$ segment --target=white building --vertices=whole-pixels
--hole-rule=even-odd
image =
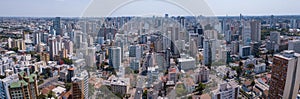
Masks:
[[[195,60],[194,58],[190,57],[181,57],[183,58],[178,58],[178,63],[179,67],[183,70],[189,70],[195,68],[196,65]]]
[[[266,71],[266,64],[265,63],[262,63],[255,65],[254,70],[255,73],[262,73]]]
[[[253,56],[250,56],[246,61],[245,59],[244,66],[244,67],[248,66],[250,64],[256,65],[257,63],[256,57],[255,59]]]
[[[229,82],[223,83],[219,85],[219,86],[216,90],[212,91],[213,95],[212,94],[212,99],[237,99],[239,95],[239,86],[235,81],[231,81]]]
[[[288,50],[293,50],[297,53],[300,53],[300,40],[290,40],[288,43]]]

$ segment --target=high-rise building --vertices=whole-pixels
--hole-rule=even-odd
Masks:
[[[49,38],[48,42],[49,46],[49,50],[50,58],[51,60],[55,60],[55,56],[58,55],[58,50],[57,43],[55,37],[51,37],[53,38]]]
[[[82,73],[77,74],[73,77],[72,78],[72,98],[75,99],[89,99],[88,93],[89,91],[88,85],[89,87],[88,80],[88,72],[85,70],[81,72]]]
[[[88,55],[87,53],[85,60],[86,58],[86,62],[87,66],[95,67],[93,66],[97,65],[94,63],[96,63],[96,59],[94,58],[96,58],[95,54],[96,52],[96,48],[94,47],[89,47],[87,48],[88,52]]]
[[[36,74],[32,74],[27,76],[26,72],[20,72],[19,75],[19,79],[20,77],[19,81],[11,83],[9,86],[9,91],[11,99],[37,99],[39,94],[37,83],[37,76]]]
[[[56,17],[53,22],[53,29],[55,29],[56,33],[56,35],[61,35],[62,30],[61,29],[61,18],[60,17]]]
[[[239,48],[239,56],[243,58],[245,58],[251,55],[251,46],[246,46],[240,45]]]
[[[225,38],[226,42],[231,42],[231,37],[232,33],[229,29],[228,31],[225,31]]]
[[[270,41],[275,44],[280,44],[280,32],[275,31],[271,31],[273,32],[270,32]]]
[[[109,59],[109,66],[110,66],[117,70],[121,65],[121,48],[119,47],[112,47],[108,49]]]
[[[12,74],[14,75],[7,76],[6,78],[2,79],[0,79],[0,98],[3,99],[11,99],[9,91],[9,85],[12,83],[19,81],[18,75],[16,74]]]
[[[209,66],[210,65],[212,64],[212,49],[211,45],[212,47],[212,42],[210,40],[206,39],[204,41],[204,45],[203,43],[204,47],[204,52],[203,50],[204,54],[203,52],[204,56],[204,64]]]
[[[299,69],[300,63],[300,54],[293,52],[295,51],[290,50],[286,50],[279,54],[276,54],[273,59],[273,63],[271,75],[273,75],[271,77],[269,97],[271,99],[279,98],[280,99],[295,99],[297,96],[299,87],[300,79],[300,67]]]
[[[250,45],[251,39],[251,27],[250,23],[246,22],[245,22],[242,29],[242,38],[243,44],[247,46]]]
[[[129,48],[129,57],[135,57],[136,59],[140,59],[142,56],[142,47],[138,45],[130,45]]]
[[[261,40],[261,22],[259,21],[252,21],[250,22],[251,28],[251,40],[255,42],[260,42]]]
[[[196,41],[197,40],[191,39],[189,43],[190,43],[189,46],[189,55],[193,57],[193,58],[197,58],[198,48]]]
[[[288,43],[288,50],[293,50],[297,53],[300,53],[300,40],[290,40]]]

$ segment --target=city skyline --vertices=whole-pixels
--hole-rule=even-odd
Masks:
[[[241,12],[241,14],[250,16],[273,15],[298,15],[300,14],[298,3],[299,5],[300,1],[290,0],[286,1],[276,0],[266,0],[262,1],[258,0],[248,0],[244,1],[236,0],[228,0],[224,1],[212,0],[186,0],[185,2],[189,3],[190,8],[185,4],[179,0],[156,0],[152,1],[148,0],[131,0],[125,1],[117,0],[113,2],[114,4],[110,3],[113,1],[97,0],[42,0],[44,1],[36,0],[29,0],[25,1],[19,0],[3,0],[1,4],[0,9],[1,16],[31,17],[52,17],[56,16],[69,17],[78,17],[85,16],[85,14],[94,3],[101,8],[100,4],[106,7],[107,9],[100,10],[96,9],[97,16],[135,16],[156,15],[160,15],[169,14],[172,16],[185,16],[206,14],[206,12],[199,12],[198,9],[202,9],[203,6],[205,10],[212,10],[208,12],[216,16],[227,16],[225,15],[234,16],[238,16]],[[272,7],[265,5],[270,5],[270,3]],[[99,4],[96,2],[102,2]],[[109,9],[111,11],[105,11]],[[123,3],[116,3],[121,2]],[[114,10],[117,9],[117,11]]]

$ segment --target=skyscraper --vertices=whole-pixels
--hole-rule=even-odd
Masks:
[[[251,40],[255,42],[260,42],[261,40],[261,22],[259,21],[254,21],[256,20],[250,22],[251,28]]]
[[[55,29],[56,33],[56,35],[61,35],[61,18],[60,17],[56,17],[53,22],[53,28]]]
[[[242,29],[242,37],[243,45],[247,46],[250,45],[251,39],[251,28],[250,23],[246,22],[245,22]]]
[[[88,92],[89,92],[88,83],[88,72],[85,70],[80,73],[75,75],[75,77],[72,77],[72,98],[75,99],[89,99]]]
[[[119,68],[121,65],[121,48],[119,47],[111,47],[111,49],[110,47],[108,51],[109,57],[109,66],[113,67],[115,69],[119,69]]]
[[[49,38],[48,42],[49,46],[50,59],[53,60],[55,60],[55,56],[58,55],[58,51],[57,44],[55,37],[51,37],[53,38]]]
[[[300,58],[300,54],[296,53],[293,52],[295,51],[290,50],[286,50],[281,53],[274,56],[273,60],[272,73],[271,71],[272,76],[271,77],[269,97],[271,99],[295,99],[298,93],[299,86],[300,80]]]
[[[270,41],[275,44],[280,44],[280,32],[275,31],[271,31],[273,32],[270,32]]]
[[[212,42],[210,40],[206,39],[204,41],[204,45],[203,43],[204,47],[204,64],[210,66],[212,63],[212,50],[211,45],[212,47]]]

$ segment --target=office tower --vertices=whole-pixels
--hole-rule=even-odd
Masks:
[[[56,41],[55,37],[50,37],[52,38],[49,38],[48,42],[49,46],[49,50],[50,58],[51,60],[55,60],[55,56],[58,55],[57,41]]]
[[[61,35],[62,34],[61,31],[62,33],[61,26],[61,18],[60,17],[56,17],[53,22],[53,29],[55,29],[56,33],[56,35]]]
[[[37,99],[39,94],[37,82],[37,76],[36,74],[26,75],[28,74],[24,72],[20,72],[19,75],[19,79],[20,77],[19,81],[11,83],[9,86],[9,91],[11,98],[12,99]]]
[[[225,31],[225,38],[226,42],[230,43],[231,42],[231,38],[232,34],[231,30],[227,30],[229,31]]]
[[[251,46],[246,46],[240,45],[239,48],[239,56],[243,58],[245,58],[249,56],[250,54],[251,56]]]
[[[190,50],[189,55],[192,56],[193,58],[197,58],[198,52],[198,48],[196,42],[196,40],[192,39],[191,39],[189,43],[189,52]]]
[[[295,99],[297,96],[299,87],[300,75],[300,67],[299,69],[300,63],[300,54],[295,52],[291,50],[286,50],[278,54],[276,54],[273,59],[273,63],[272,67],[270,87],[269,98],[272,99],[278,98],[283,99]]]
[[[280,32],[275,31],[271,31],[273,32],[270,32],[270,41],[275,44],[280,44]]]
[[[3,99],[11,99],[9,91],[9,84],[10,86],[12,82],[13,83],[19,81],[18,75],[17,74],[13,74],[13,75],[8,76],[3,79],[0,79],[0,98]]]
[[[114,44],[114,46],[121,48],[121,61],[123,61],[124,53],[124,43],[125,45],[124,41],[125,40],[117,39]]]
[[[242,37],[243,45],[247,45],[246,46],[250,45],[251,39],[251,27],[250,23],[246,22],[245,22],[242,29]]]
[[[261,40],[261,22],[259,21],[252,21],[250,22],[251,28],[251,40],[255,42],[260,42]]]
[[[235,81],[232,81],[228,82],[220,84],[216,90],[212,91],[213,95],[212,94],[212,99],[237,99],[239,95],[239,86]]]
[[[180,17],[180,21],[179,21],[181,25],[181,28],[185,28],[185,17]]]
[[[289,41],[288,42],[288,50],[293,50],[297,53],[300,53],[300,40],[291,40]]]
[[[290,22],[292,30],[293,29],[297,29],[297,20],[295,19],[291,19]]]
[[[96,62],[95,58],[96,48],[94,47],[88,47],[87,49],[88,55],[87,53],[85,60],[86,58],[86,62],[87,66],[89,66],[93,67],[97,64],[95,64]]]
[[[89,90],[88,85],[89,87],[88,80],[88,72],[85,70],[81,72],[82,73],[77,74],[73,77],[72,78],[72,98],[75,99],[89,99],[88,92],[89,94]]]
[[[75,49],[79,49],[82,48],[81,42],[82,44],[83,40],[83,35],[81,34],[84,34],[80,31],[76,31],[75,33],[74,31],[75,38],[74,42],[75,46]]]
[[[130,68],[133,70],[139,70],[140,65],[140,61],[137,59],[132,59],[130,62]]]
[[[112,47],[108,49],[109,61],[109,66],[113,67],[115,70],[119,69],[119,68],[121,65],[121,48],[119,47]]]
[[[134,57],[139,60],[142,56],[142,47],[139,45],[130,45],[129,48],[129,57]]]
[[[168,48],[168,49],[165,50],[164,56],[165,62],[167,66],[165,67],[169,68],[170,66],[170,60],[171,56],[170,58],[171,51],[172,50]]]
[[[205,39],[204,42],[203,46],[204,44],[204,52],[203,50],[204,54],[203,52],[204,56],[204,64],[208,66],[210,66],[212,63],[212,43],[209,39]]]

